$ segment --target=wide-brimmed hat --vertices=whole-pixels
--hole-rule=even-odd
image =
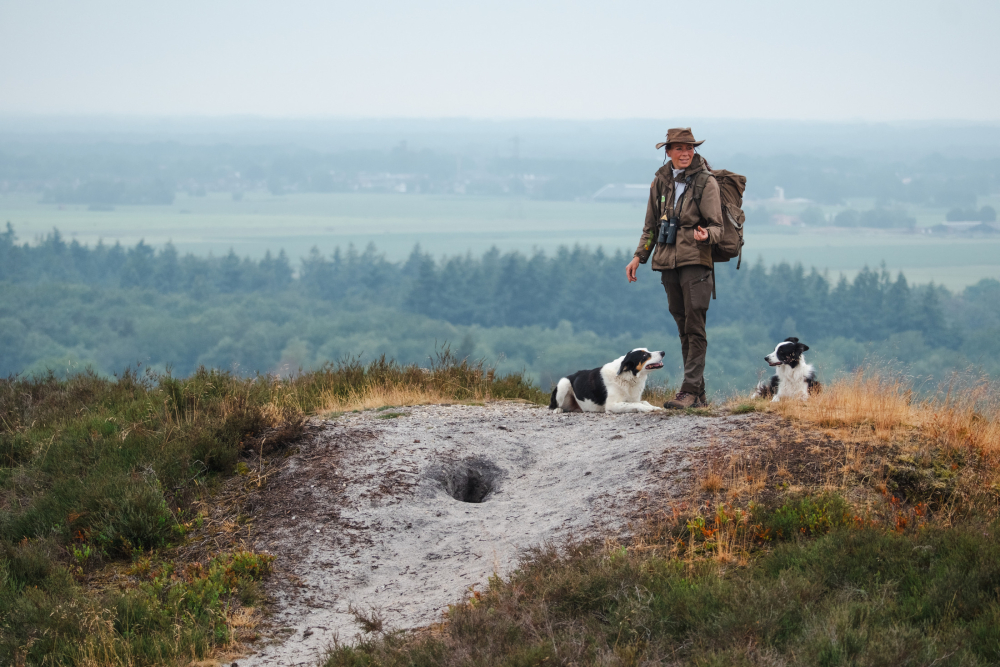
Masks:
[[[657,144],[655,149],[660,149],[669,144],[678,143],[685,143],[700,146],[705,140],[696,141],[690,128],[673,128],[668,130],[666,137],[666,141]]]

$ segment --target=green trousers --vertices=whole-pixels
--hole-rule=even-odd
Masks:
[[[680,391],[700,396],[705,390],[704,372],[707,349],[706,324],[707,311],[711,301],[714,284],[713,269],[700,265],[689,265],[662,271],[662,281],[668,300],[668,308],[676,323],[681,342],[684,366],[684,378]]]

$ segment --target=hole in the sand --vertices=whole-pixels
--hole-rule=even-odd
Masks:
[[[473,503],[482,503],[492,490],[492,484],[476,471],[468,470],[464,474],[460,473],[452,478],[449,491],[453,498],[462,502]]]
[[[486,501],[495,490],[501,473],[500,469],[487,460],[468,460],[442,467],[439,478],[446,492],[457,501],[468,503],[481,503]]]

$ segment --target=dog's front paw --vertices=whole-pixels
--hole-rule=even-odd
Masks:
[[[556,408],[551,411],[555,414],[559,414],[564,412],[565,411],[561,408]]]

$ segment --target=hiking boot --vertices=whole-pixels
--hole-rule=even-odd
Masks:
[[[709,401],[705,392],[702,392],[697,401],[693,407],[708,407]]]
[[[699,400],[699,397],[693,394],[685,392],[678,392],[673,400],[668,401],[664,403],[664,408],[671,409],[685,409],[695,407]]]

